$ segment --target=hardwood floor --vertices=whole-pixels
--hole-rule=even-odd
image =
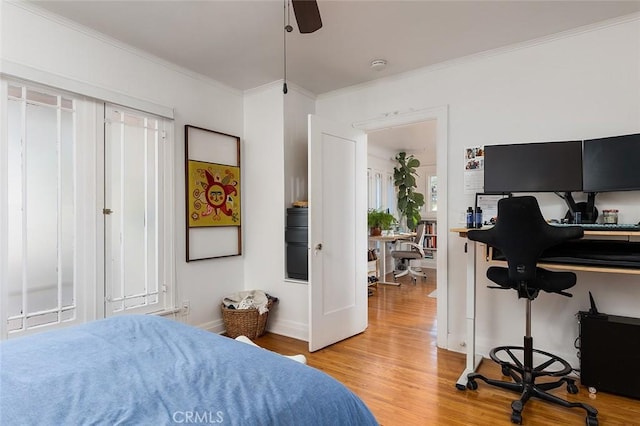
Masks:
[[[325,372],[340,381],[362,398],[382,425],[510,425],[511,401],[517,398],[515,393],[495,388],[480,382],[477,391],[459,391],[454,386],[465,364],[464,355],[436,348],[436,299],[428,297],[435,288],[435,270],[426,281],[419,282],[415,286],[407,279],[400,287],[379,285],[373,296],[369,297],[369,328],[363,333],[313,353],[308,352],[306,342],[268,333],[257,339],[256,343],[268,349],[287,355],[301,353],[307,357],[309,365]],[[586,388],[581,386],[577,395],[570,395],[564,386],[551,392],[567,400],[587,403],[598,409],[600,425],[640,425],[640,401],[599,392],[591,398]],[[566,409],[535,399],[528,402],[523,412],[523,425],[585,425],[585,412],[581,409]],[[501,378],[500,370],[491,360],[484,360],[478,371],[490,377]],[[639,380],[638,372],[629,371],[629,380]]]

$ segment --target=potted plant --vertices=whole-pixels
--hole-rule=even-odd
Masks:
[[[368,225],[371,231],[371,236],[378,236],[382,234],[382,230],[386,230],[390,229],[393,224],[397,223],[397,219],[391,214],[385,211],[381,210],[373,209],[368,210]]]
[[[415,169],[420,166],[420,161],[411,155],[407,156],[405,152],[399,152],[395,158],[398,164],[394,169],[394,183],[397,188],[397,206],[402,218],[406,218],[406,225],[408,229],[414,230],[421,218],[420,209],[425,203],[424,195],[415,191],[417,187],[416,179],[418,175]]]

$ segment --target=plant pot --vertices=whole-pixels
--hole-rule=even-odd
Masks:
[[[370,235],[373,236],[380,236],[382,233],[382,229],[379,227],[372,227],[370,230]]]

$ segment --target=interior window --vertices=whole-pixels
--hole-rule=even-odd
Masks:
[[[383,204],[382,195],[382,172],[372,169],[367,169],[368,177],[368,205],[370,209],[377,209],[381,208]]]

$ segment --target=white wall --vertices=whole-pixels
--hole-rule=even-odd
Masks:
[[[456,226],[461,213],[474,202],[473,195],[463,195],[463,151],[465,147],[485,144],[567,140],[640,132],[640,21],[637,17],[601,28],[591,28],[553,39],[488,54],[320,96],[317,105],[317,114],[344,123],[360,122],[390,111],[407,111],[447,105],[449,113],[448,146],[437,148],[447,150],[448,205],[438,206],[446,210],[450,226]],[[577,361],[573,345],[577,332],[576,312],[588,308],[588,290],[592,291],[601,311],[619,315],[640,316],[640,287],[636,276],[595,273],[579,273],[573,299],[543,293],[533,304],[533,333],[537,346],[566,357],[577,367]],[[486,355],[491,347],[503,344],[521,344],[524,327],[524,303],[517,300],[513,292],[492,291],[485,288],[484,263],[479,263],[477,330],[479,350]],[[440,236],[448,239],[448,348],[462,351],[460,344],[465,340],[465,275],[464,240],[452,234]],[[619,194],[601,194],[598,199],[599,209],[618,206],[625,212],[625,220],[636,223],[640,218],[640,192]],[[559,198],[549,194],[538,197],[548,217],[562,216],[566,208]]]
[[[308,286],[306,282],[285,279],[285,243],[284,239],[286,211],[293,201],[307,199],[307,115],[314,112],[314,99],[304,91],[290,84],[287,96],[282,94],[282,82],[276,82],[265,86],[247,91],[245,95],[245,150],[244,165],[247,172],[243,174],[245,187],[244,207],[246,212],[244,229],[250,237],[246,246],[244,272],[246,289],[260,288],[279,298],[280,302],[269,316],[268,329],[276,333],[304,340],[308,340]]]
[[[369,145],[368,148],[368,167],[371,168],[382,171],[387,170],[392,172],[395,164],[394,158],[397,152],[393,150],[384,148],[376,147]]]
[[[285,208],[291,207],[293,201],[308,200],[308,166],[307,162],[308,154],[308,115],[315,113],[315,96],[292,84],[290,91],[284,98],[284,125],[285,129],[284,148],[284,166],[285,178],[284,185],[285,197],[284,202]]]
[[[191,303],[191,314],[186,319],[189,323],[221,331],[220,300],[227,294],[243,289],[244,283],[243,256],[186,263],[185,258],[184,173],[184,125],[189,124],[243,137],[243,94],[211,80],[206,79],[91,31],[23,4],[9,3],[2,1],[1,6],[0,47],[1,71],[57,87],[68,85],[95,96],[102,93],[111,99],[119,99],[127,106],[142,108],[146,105],[175,111],[175,227],[176,281],[180,300],[188,299]],[[249,209],[244,209],[243,220],[247,220]]]

